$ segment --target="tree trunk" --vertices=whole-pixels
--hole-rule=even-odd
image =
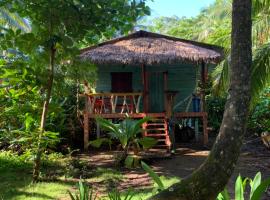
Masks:
[[[42,139],[44,131],[45,131],[46,119],[49,107],[49,103],[50,101],[53,83],[54,75],[54,69],[55,55],[56,51],[55,46],[52,46],[50,50],[50,59],[49,72],[49,76],[47,86],[47,91],[46,98],[43,105],[43,109],[41,117],[41,121],[38,139],[38,143],[37,148],[36,157],[34,161],[33,174],[33,182],[37,182],[39,177],[41,161],[42,151]]]
[[[211,151],[208,157],[205,161],[191,176],[150,198],[152,200],[207,200],[214,200],[219,192],[223,190],[232,174],[239,156],[243,137],[245,132],[250,99],[250,80],[252,56],[251,45],[251,0],[233,0],[232,26],[231,71],[231,82],[229,92],[222,123],[220,129],[219,134]]]

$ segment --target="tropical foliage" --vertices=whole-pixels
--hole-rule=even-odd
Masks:
[[[0,9],[0,30],[8,30],[9,28],[16,29],[14,30],[19,29],[23,31],[23,32],[27,32],[31,31],[31,27],[29,23],[29,21],[27,21],[27,19],[20,17],[17,13],[13,13],[9,11],[9,9],[2,7]]]
[[[1,49],[4,53],[1,62],[1,71],[3,82],[1,86],[1,93],[7,97],[13,95],[10,102],[6,101],[12,108],[10,112],[15,109],[20,110],[12,99],[22,102],[35,101],[35,103],[29,103],[27,108],[33,111],[22,112],[21,120],[16,122],[18,127],[23,125],[19,123],[24,122],[28,129],[31,127],[38,133],[37,139],[36,158],[34,170],[34,180],[38,178],[41,155],[43,151],[42,144],[42,139],[46,138],[45,133],[54,123],[50,123],[48,118],[61,121],[56,115],[52,116],[53,101],[58,105],[65,102],[58,99],[53,99],[59,97],[62,90],[61,86],[66,84],[58,84],[64,79],[68,81],[74,80],[74,74],[77,76],[76,83],[78,85],[79,70],[72,70],[71,66],[81,67],[78,62],[74,61],[79,52],[79,48],[85,44],[91,44],[100,39],[106,37],[111,37],[117,32],[128,32],[137,18],[149,13],[144,1],[139,2],[118,0],[108,3],[108,1],[100,2],[92,2],[68,1],[66,4],[61,1],[34,1],[30,0],[20,1],[12,1],[6,0],[0,2],[1,14],[6,16],[5,21],[7,29],[1,30]],[[20,21],[28,22],[31,26],[31,31],[24,32],[20,29],[14,30],[11,21],[7,19],[7,12],[10,19],[20,16],[17,20],[17,27]],[[73,77],[68,79],[65,75],[73,75]],[[94,79],[94,77],[86,77],[90,79]],[[22,91],[17,93],[18,88]],[[13,113],[14,118],[18,116]],[[43,101],[43,108],[40,106]],[[9,120],[4,123],[11,123]],[[7,107],[0,107],[4,109]]]
[[[127,167],[137,166],[139,161],[137,157],[139,152],[141,148],[146,149],[153,147],[156,143],[156,139],[149,137],[142,137],[142,125],[151,119],[147,117],[139,120],[135,120],[128,117],[122,121],[118,124],[116,124],[107,119],[99,118],[96,119],[97,122],[103,130],[108,132],[108,134],[112,140],[116,140],[120,143],[122,150],[121,155],[117,158],[118,162],[124,161]],[[101,143],[108,140],[98,139],[89,143],[95,146],[99,147]],[[128,152],[132,150],[135,156],[128,156]]]
[[[238,176],[236,181],[235,184],[235,195],[234,199],[237,200],[244,200],[246,186],[249,182],[250,189],[250,193],[248,198],[246,199],[253,200],[258,200],[262,199],[262,196],[263,194],[270,184],[270,178],[267,179],[263,181],[261,179],[261,174],[259,171],[255,176],[253,180],[250,178],[242,178],[241,175]],[[231,198],[226,188],[225,190],[218,195],[217,200],[230,200]]]
[[[78,189],[78,190],[77,194],[72,194],[69,190],[68,192],[71,199],[72,200],[93,200],[97,199],[97,194],[95,194],[93,190],[89,188],[89,187],[86,183],[81,180],[80,180],[77,187]]]
[[[270,88],[266,88],[265,90],[258,100],[258,102],[254,109],[254,110],[251,114],[249,122],[249,128],[252,130],[256,131],[257,133],[261,133],[265,131],[266,131],[270,132]]]
[[[231,16],[232,0],[217,0],[215,3],[206,8],[197,16],[193,18],[180,18],[174,17],[170,18],[166,17],[162,17],[154,19],[149,29],[153,31],[188,39],[192,39],[218,45],[224,47],[225,59],[217,68],[213,73],[214,83],[214,93],[223,94],[228,90],[229,82],[229,74],[231,34]],[[269,60],[270,54],[270,47],[269,43],[270,35],[270,20],[269,16],[270,10],[270,3],[266,0],[253,0],[253,11],[252,15],[253,19],[253,58],[252,81],[252,91],[253,105],[254,105],[263,91],[270,83],[270,64]]]

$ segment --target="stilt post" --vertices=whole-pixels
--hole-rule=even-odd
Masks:
[[[89,110],[88,110],[90,105],[89,104],[89,98],[86,94],[85,99],[85,103],[84,118],[84,123],[83,121],[84,129],[84,151],[88,151],[89,137]]]

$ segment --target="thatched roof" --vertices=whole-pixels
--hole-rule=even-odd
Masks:
[[[81,58],[84,60],[88,60],[96,64],[144,64],[148,65],[159,64],[171,64],[184,61],[200,63],[200,62],[211,63],[215,64],[221,61],[222,57],[222,48],[217,46],[207,44],[168,36],[144,31],[139,31],[129,35],[98,44],[98,45],[86,48],[81,50]]]

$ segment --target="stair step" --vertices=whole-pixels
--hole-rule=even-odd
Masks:
[[[158,142],[165,142],[167,140],[165,139],[157,139]]]
[[[157,137],[166,136],[166,134],[146,134],[147,137]]]
[[[151,119],[151,121],[148,121],[148,123],[160,121],[158,122],[166,122],[164,121],[166,120],[162,119],[154,118],[156,119]]]
[[[153,128],[151,129],[142,129],[145,131],[150,131],[163,130],[167,130],[164,128]]]
[[[160,125],[164,126],[164,123],[149,123],[145,126],[162,126]]]
[[[155,146],[150,149],[154,149],[165,148],[169,148],[169,146],[167,145],[155,145]]]

